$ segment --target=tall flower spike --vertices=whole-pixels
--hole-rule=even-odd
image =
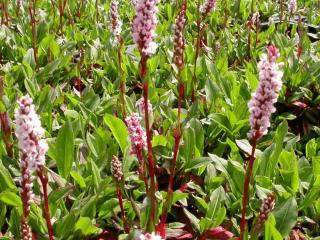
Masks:
[[[250,114],[250,121],[251,129],[248,135],[250,139],[254,138],[257,140],[267,133],[268,129],[270,126],[270,117],[272,113],[276,111],[275,107],[273,106],[277,101],[279,92],[282,86],[281,77],[282,79],[283,72],[279,70],[283,64],[276,63],[277,58],[280,56],[279,51],[275,46],[271,45],[267,48],[268,52],[268,56],[263,55],[261,60],[258,64],[259,72],[259,78],[260,82],[258,87],[256,91],[253,95],[248,105]]]
[[[207,14],[208,14],[214,9],[216,4],[216,0],[207,0],[204,4],[200,6],[200,12],[201,12],[206,15]]]
[[[140,114],[143,115],[145,114],[144,106],[145,102],[144,104],[144,99],[143,97],[141,98],[136,102],[136,107],[137,105]],[[147,104],[149,116],[152,114],[152,105],[148,99],[148,103]]]
[[[174,35],[173,39],[174,51],[174,55],[173,60],[176,65],[179,69],[182,69],[184,64],[183,51],[184,53],[185,45],[185,40],[183,35],[183,31],[185,26],[186,18],[186,11],[183,6],[182,9],[177,17],[176,22],[174,28]]]
[[[296,0],[290,0],[288,8],[289,8],[290,15],[291,14],[292,14],[296,12],[297,8],[297,4]]]
[[[117,156],[113,156],[112,158],[111,165],[111,170],[112,174],[117,181],[120,182],[123,176],[122,165],[120,161]]]
[[[272,192],[267,195],[267,196],[263,201],[261,206],[259,214],[256,219],[252,230],[252,233],[259,233],[261,230],[264,224],[268,218],[270,213],[274,208],[275,204],[275,198],[276,196],[274,192]]]
[[[157,44],[153,42],[155,35],[155,29],[157,22],[156,14],[158,13],[158,9],[156,5],[160,0],[139,0],[135,8],[136,14],[133,20],[132,29],[132,34],[134,42],[137,44],[140,53],[144,58],[155,53],[157,48]]]
[[[44,134],[44,130],[41,126],[41,123],[35,111],[34,106],[32,103],[32,99],[28,96],[23,96],[18,101],[19,107],[15,113],[15,120],[16,128],[15,133],[18,139],[18,146],[20,150],[20,167],[22,176],[21,177],[21,196],[23,203],[23,213],[21,221],[21,232],[23,240],[27,240],[32,239],[31,229],[27,223],[27,217],[30,211],[30,204],[33,200],[34,196],[32,189],[33,185],[32,180],[32,173],[40,167],[44,165],[45,161],[45,155],[48,149],[46,141],[42,138]]]
[[[116,0],[111,0],[110,9],[110,27],[112,31],[115,36],[119,37],[121,32],[122,23],[119,18],[118,9],[119,2]]]
[[[260,15],[259,12],[255,12],[252,17],[251,20],[251,24],[254,26],[256,26],[259,22]]]
[[[142,127],[140,121],[141,121],[141,117],[136,113],[131,113],[133,114],[125,119],[126,123],[127,124],[131,142],[131,154],[136,154],[138,157],[142,152],[142,150],[146,148],[147,144],[146,143],[146,135],[145,131]]]

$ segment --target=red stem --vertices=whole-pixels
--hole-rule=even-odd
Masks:
[[[255,158],[255,152],[257,141],[257,137],[254,137],[252,141],[252,151],[249,160],[249,164],[247,168],[245,181],[244,186],[243,198],[242,207],[242,213],[240,229],[240,240],[243,240],[246,222],[245,218],[247,206],[248,197],[250,180],[252,173],[253,166]]]
[[[120,76],[120,98],[121,100],[122,116],[124,120],[126,117],[125,100],[125,85],[123,73],[122,66],[122,52],[123,40],[119,35],[118,40],[119,44],[118,49],[118,60]]]
[[[145,184],[146,188],[146,191],[148,191],[149,185],[148,187],[148,182],[144,169],[145,163],[142,151],[141,151],[137,153],[137,157],[139,161],[139,172],[141,179],[142,177]]]
[[[201,43],[201,23],[202,19],[200,15],[200,0],[198,0],[197,9],[198,7],[197,13],[198,11],[197,28],[197,34],[196,45],[196,49],[194,65],[193,81],[192,83],[193,87],[191,97],[191,102],[194,103],[195,101],[195,94],[197,87],[197,81],[196,72],[197,64],[197,60],[199,56]]]
[[[152,147],[151,138],[152,138],[149,121],[148,100],[148,96],[149,86],[148,79],[145,78],[147,71],[147,61],[148,57],[147,56],[143,54],[141,58],[140,65],[140,77],[143,82],[144,107],[145,113],[145,122],[146,132],[147,142],[147,146],[148,154],[147,152],[148,162],[148,167],[150,179],[150,185],[149,192],[151,199],[151,203],[150,220],[148,223],[148,229],[149,231],[153,231],[155,225],[156,203],[156,198],[155,194],[156,190],[155,177],[155,163],[153,159]]]
[[[3,133],[4,141],[7,153],[7,154],[11,159],[13,156],[13,147],[10,140],[11,134],[11,130],[9,117],[8,113],[0,113],[0,117],[1,129]]]
[[[32,45],[34,54],[34,58],[36,66],[37,66],[37,51],[36,42],[37,38],[36,33],[36,22],[35,18],[36,2],[35,0],[32,0],[32,2],[30,2],[29,8],[29,12],[31,24],[32,32]]]
[[[48,194],[48,187],[47,189],[48,182],[48,178],[45,172],[45,170],[43,166],[38,169],[37,172],[37,174],[41,182],[43,191],[44,205],[44,213],[48,231],[49,236],[49,240],[53,240],[54,238],[53,230],[51,222],[50,212]]]
[[[121,215],[124,223],[124,231],[127,233],[129,233],[130,229],[128,223],[128,221],[126,217],[123,205],[123,196],[120,186],[119,182],[117,182],[116,191],[117,189],[117,194],[118,198],[121,211]]]

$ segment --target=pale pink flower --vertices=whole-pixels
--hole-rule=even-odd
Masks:
[[[139,240],[162,240],[164,239],[160,237],[162,236],[156,235],[155,233],[149,234],[151,233],[147,233],[145,234],[141,234]]]
[[[185,17],[186,13],[184,9],[182,9],[176,20],[176,22],[174,28],[173,44],[174,46],[174,59],[173,57],[174,62],[179,69],[181,69],[183,68],[184,58],[183,60],[183,55],[185,47],[185,40],[183,35],[183,31],[185,26],[186,19]]]
[[[111,165],[111,171],[114,178],[119,182],[120,182],[123,176],[122,165],[122,164],[118,157],[117,156],[113,156],[112,158]]]
[[[204,4],[200,6],[200,12],[202,12],[204,14],[208,14],[214,9],[216,4],[216,0],[207,0]]]
[[[252,17],[251,20],[251,24],[254,25],[258,24],[259,22],[260,15],[259,12],[255,12]]]
[[[136,154],[134,155],[140,156],[143,150],[146,149],[147,144],[146,143],[146,133],[144,129],[142,128],[141,123],[141,117],[137,114],[139,113],[133,113],[125,119],[125,121],[127,125],[130,138],[131,142],[131,154]]]
[[[143,115],[145,114],[145,108],[144,103],[145,105],[144,97],[140,98],[136,103],[136,107],[137,105],[140,114]],[[149,115],[152,114],[152,105],[148,99],[147,106]]]
[[[281,79],[284,73],[280,69],[283,64],[276,63],[277,58],[280,56],[279,51],[276,47],[271,45],[267,48],[268,52],[268,56],[264,55],[258,64],[259,72],[259,78],[260,82],[258,87],[253,95],[248,105],[250,114],[250,121],[251,129],[248,135],[250,139],[254,138],[258,139],[267,133],[268,129],[270,126],[270,117],[272,113],[276,111],[274,105],[277,101],[279,92],[281,90],[282,84]]]
[[[119,2],[116,0],[111,0],[110,9],[110,27],[114,35],[118,37],[119,36],[120,36],[121,31],[122,23],[119,18],[118,9]]]
[[[16,128],[15,133],[18,139],[18,146],[21,152],[26,155],[26,159],[29,171],[32,171],[45,164],[45,155],[48,149],[48,146],[46,142],[43,138],[45,130],[41,127],[41,123],[39,118],[35,111],[35,107],[32,103],[32,99],[28,96],[22,96],[18,101],[19,107],[15,113],[15,120]],[[20,165],[26,164],[21,162]]]
[[[157,22],[156,14],[158,13],[158,9],[156,5],[160,0],[139,0],[135,7],[136,14],[133,20],[132,29],[132,35],[134,41],[137,45],[141,55],[145,57],[151,55],[155,53],[157,48],[157,44],[153,42],[155,35],[155,29]]]
[[[289,8],[290,15],[291,14],[292,14],[296,12],[297,8],[297,4],[296,0],[290,0],[288,8]]]

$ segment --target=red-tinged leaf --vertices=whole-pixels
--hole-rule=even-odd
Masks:
[[[293,105],[303,109],[304,108],[308,107],[307,106],[307,104],[303,102],[299,101],[295,101],[291,104]]]
[[[204,234],[206,238],[212,239],[227,240],[233,237],[234,236],[233,233],[227,230],[220,226],[209,230]]]
[[[171,240],[179,240],[190,239],[194,239],[194,236],[190,233],[182,229],[170,229],[169,231],[169,228],[166,235],[166,239]]]
[[[186,191],[188,187],[188,183],[184,183],[186,184],[181,185],[179,189],[181,192],[185,192]]]

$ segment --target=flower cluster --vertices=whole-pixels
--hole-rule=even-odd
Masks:
[[[131,154],[133,154],[140,155],[143,149],[146,149],[146,135],[145,131],[142,127],[140,122],[141,118],[137,113],[133,113],[125,119],[128,129],[130,137],[131,143]]]
[[[174,62],[179,69],[182,69],[184,64],[183,55],[183,54],[185,47],[185,42],[183,34],[183,30],[185,26],[186,18],[186,13],[185,9],[182,9],[176,20],[176,22],[174,28],[174,35],[173,39],[174,51],[174,59],[173,57]]]
[[[274,208],[275,204],[275,198],[276,196],[274,192],[270,192],[267,197],[263,200],[260,211],[255,223],[254,228],[257,230],[261,229],[265,222],[268,218],[270,213]]]
[[[148,233],[144,234],[141,234],[139,240],[162,240],[161,236],[157,235],[153,233],[152,234]]]
[[[292,14],[296,12],[297,8],[297,4],[296,0],[290,0],[288,8],[289,8],[290,15],[291,14]]]
[[[137,3],[137,0],[132,0],[130,1],[132,6],[135,7],[136,7]]]
[[[255,26],[259,23],[259,20],[260,16],[259,12],[255,12],[252,17],[251,20],[251,24]]]
[[[145,103],[143,96],[142,98],[140,98],[136,103],[136,107],[137,105],[140,114],[143,115],[145,114],[145,105],[144,107]],[[148,111],[149,116],[151,113],[152,115],[152,105],[148,99],[147,105]]]
[[[18,139],[18,145],[21,152],[25,157],[25,159],[20,159],[23,160],[20,164],[21,167],[25,167],[27,165],[29,171],[32,171],[44,165],[45,161],[45,155],[48,149],[48,146],[45,140],[42,138],[44,134],[45,130],[41,127],[41,123],[39,118],[35,111],[35,107],[32,103],[32,99],[28,96],[22,96],[18,101],[19,107],[15,113],[15,120],[16,128],[15,133]]]
[[[23,212],[21,224],[21,231],[22,239],[27,240],[31,240],[32,238],[31,230],[27,222],[27,217],[30,211],[30,204],[34,198],[32,176],[33,171],[38,170],[45,162],[45,155],[48,149],[46,141],[42,138],[44,134],[44,130],[41,126],[41,123],[39,118],[35,111],[35,107],[32,103],[32,99],[28,96],[23,96],[18,101],[19,107],[15,113],[15,120],[16,128],[15,133],[18,139],[18,145],[21,154],[20,157],[21,181],[21,196],[23,203]]]
[[[119,36],[120,36],[121,31],[122,23],[119,18],[118,10],[118,6],[119,4],[117,0],[111,0],[110,9],[110,27],[114,35],[118,37]]]
[[[279,70],[282,64],[276,63],[277,58],[280,56],[279,51],[275,46],[271,45],[267,48],[268,52],[268,56],[263,55],[261,60],[258,65],[259,71],[259,76],[260,82],[258,87],[256,91],[253,95],[248,105],[251,116],[250,117],[250,121],[251,129],[248,135],[250,139],[258,139],[267,133],[268,129],[270,126],[270,117],[272,113],[276,111],[275,107],[273,106],[277,101],[279,92],[282,86],[281,80],[283,73]]]
[[[111,170],[112,174],[117,181],[120,182],[123,176],[122,165],[120,161],[117,156],[113,156],[112,158],[111,165]]]
[[[160,0],[139,0],[135,7],[136,14],[133,20],[132,29],[132,34],[133,38],[139,49],[141,55],[145,57],[155,53],[157,48],[157,44],[153,42],[155,35],[155,29],[157,22],[156,14],[158,13],[158,9],[156,5]]]
[[[202,12],[204,14],[208,14],[214,9],[216,4],[216,0],[207,0],[204,4],[200,6],[200,12]]]

